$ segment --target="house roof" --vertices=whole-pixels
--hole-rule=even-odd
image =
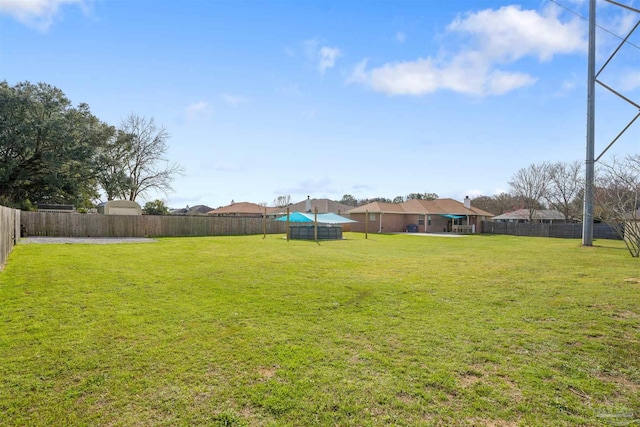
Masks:
[[[209,206],[203,205],[196,205],[189,208],[186,213],[188,215],[192,215],[205,214],[212,210]]]
[[[492,220],[528,220],[530,213],[529,209],[520,209],[515,211],[506,213],[493,217]],[[534,210],[533,219],[538,220],[564,220],[565,216],[561,212],[554,210]]]
[[[248,202],[239,202],[237,203],[233,203],[229,205],[214,209],[207,212],[209,214],[251,214],[260,215],[265,213],[265,207],[254,203]],[[266,207],[267,213],[275,213],[279,211],[280,208]]]
[[[474,207],[466,208],[462,202],[449,198],[442,198],[444,199],[426,200],[413,199],[398,204],[394,203],[373,202],[353,209],[347,212],[350,214],[370,212],[371,213],[388,213],[411,214],[457,215],[489,216],[493,216],[493,214]]]
[[[352,209],[347,212],[348,214],[359,213],[367,213],[365,212],[374,213],[406,213],[402,208],[401,204],[388,203],[384,202],[373,202]]]
[[[249,202],[238,202],[232,204],[208,211],[207,214],[246,215],[260,215],[264,214],[265,208],[264,206]],[[311,199],[311,211],[317,208],[319,213],[339,213],[344,214],[353,207],[342,204],[329,199]],[[307,209],[307,200],[302,201],[285,207],[266,207],[267,214],[274,215],[285,215],[288,207],[289,212],[305,212]]]
[[[212,209],[205,205],[195,205],[195,206],[177,209],[170,209],[170,215],[203,215],[208,213]]]
[[[348,211],[354,207],[347,205],[328,199],[310,199],[311,209],[312,213],[316,207],[319,213],[336,213],[340,212],[342,214]],[[303,212],[307,211],[307,199],[296,203],[289,206],[290,212]],[[280,208],[281,212],[286,213],[286,207]]]

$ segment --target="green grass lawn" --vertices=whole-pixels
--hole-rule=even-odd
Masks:
[[[150,244],[89,245],[17,245],[0,277],[0,425],[223,426],[479,426],[622,425],[640,417],[640,262],[630,257],[622,242],[599,240],[590,249],[573,240],[477,235],[458,239],[401,235],[368,235],[345,233],[347,240],[322,242],[286,241],[280,236],[169,238]]]

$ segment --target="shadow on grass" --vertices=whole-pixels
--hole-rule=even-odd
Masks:
[[[613,250],[628,251],[628,249],[624,246],[615,246],[611,243],[615,241],[605,240],[607,239],[599,241],[594,241],[593,247],[600,248],[610,249]]]

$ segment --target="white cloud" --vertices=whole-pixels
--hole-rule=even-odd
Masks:
[[[522,73],[512,73],[495,70],[488,77],[487,83],[488,93],[498,95],[504,94],[518,88],[533,85],[537,80],[537,79],[529,75]]]
[[[464,57],[460,56],[450,63],[440,65],[430,58],[407,62],[385,65],[367,72],[365,60],[356,66],[349,81],[365,83],[377,91],[393,95],[424,95],[444,89],[471,95],[483,95],[487,94],[500,95],[516,88],[534,84],[536,79],[529,75],[522,73],[507,72],[498,70],[491,71],[486,64],[471,57]]]
[[[406,35],[404,32],[398,31],[400,32],[397,32],[395,37],[396,41],[400,43],[404,43],[406,39]]]
[[[248,100],[246,97],[238,95],[226,94],[222,94],[222,99],[223,99],[225,103],[234,107],[237,107],[248,102]]]
[[[26,25],[37,29],[44,32],[51,26],[61,7],[65,5],[76,5],[82,9],[85,13],[88,11],[88,0],[2,0],[0,3],[0,13],[9,15],[18,21]]]
[[[193,121],[197,119],[211,116],[213,112],[213,109],[208,102],[202,101],[189,105],[185,110],[185,116],[188,121]]]
[[[532,10],[523,10],[518,6],[507,6],[496,10],[484,10],[473,14],[469,14],[463,19],[458,18],[448,26],[448,31],[471,35],[477,42],[478,48],[487,58],[501,60],[513,61],[525,56],[536,56],[541,60],[549,60],[556,54],[565,54],[584,51],[587,45],[584,36],[584,24],[576,19],[564,23],[559,20],[556,8],[547,8],[542,13]]]
[[[337,59],[342,55],[341,50],[335,47],[329,47],[323,46],[319,51],[318,55],[319,57],[319,64],[318,66],[321,73],[324,73],[328,68],[333,68]]]
[[[317,64],[318,69],[321,74],[325,74],[326,70],[334,67],[337,59],[344,55],[338,47],[320,46],[320,41],[317,39],[310,39],[303,42],[304,51],[307,57],[312,62]]]
[[[540,13],[532,10],[523,10],[517,6],[508,6],[497,10],[485,10],[468,14],[453,21],[447,28],[447,35],[451,37],[461,35],[470,39],[464,48],[454,53],[445,53],[438,57],[419,58],[413,61],[390,63],[368,70],[366,59],[357,64],[347,82],[356,82],[367,85],[377,91],[393,95],[425,95],[442,89],[472,95],[500,95],[516,89],[534,84],[537,78],[525,73],[500,69],[500,65],[511,64],[524,57],[531,56],[543,61],[549,61],[554,55],[581,52],[586,49],[583,26],[577,19],[561,23],[555,9],[549,7]]]
[[[430,93],[436,90],[442,85],[439,81],[439,70],[434,67],[432,59],[420,59],[416,61],[390,64],[386,64],[379,68],[374,69],[369,72],[366,71],[366,62],[360,63],[352,76],[355,81],[366,82],[376,90],[384,93],[406,95],[416,95]]]

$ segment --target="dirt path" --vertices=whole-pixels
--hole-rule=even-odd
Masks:
[[[69,237],[46,237],[34,236],[32,237],[24,237],[19,240],[19,244],[109,244],[132,243],[147,243],[156,242],[156,240],[149,238],[140,238],[136,237],[120,238],[92,237],[83,238]]]

